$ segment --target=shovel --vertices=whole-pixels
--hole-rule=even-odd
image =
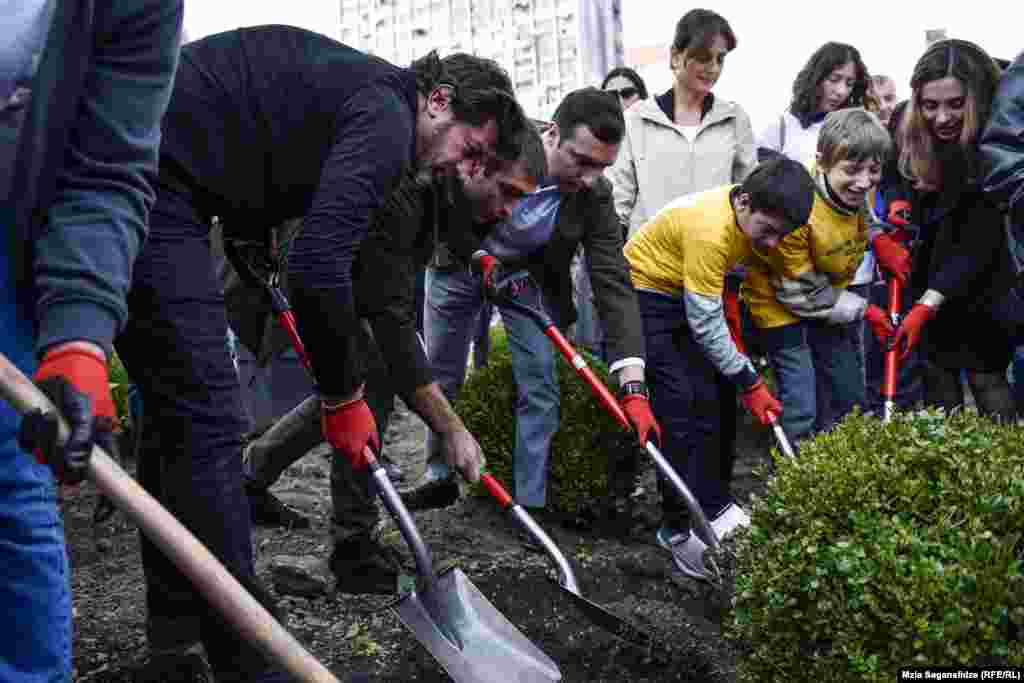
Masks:
[[[561,673],[556,664],[502,615],[458,568],[451,568],[439,574],[435,573],[432,557],[420,535],[412,517],[371,449],[367,447],[364,453],[376,490],[412,552],[419,577],[417,588],[391,605],[403,623],[439,663],[456,683],[543,683],[562,680]],[[248,269],[247,274],[266,287],[274,314],[287,333],[297,354],[312,378],[314,373],[311,362],[299,335],[294,315],[287,299],[280,287],[276,270],[265,278],[259,277],[247,261],[240,259],[236,265]]]
[[[614,396],[590,368],[586,360],[567,340],[544,309],[539,288],[530,275],[523,278],[517,276],[516,281],[521,282],[526,281],[536,294],[539,302],[533,307],[510,295],[508,285],[490,293],[491,298],[497,303],[522,313],[536,322],[562,355],[588,385],[606,410],[626,429],[632,431],[633,427],[622,407]],[[695,534],[705,545],[714,550],[718,550],[720,542],[696,498],[652,440],[648,440],[644,445],[644,449],[653,460],[659,471],[670,483],[683,500],[688,510]],[[719,574],[717,567],[706,567],[708,576]]]
[[[140,529],[191,581],[196,588],[242,636],[299,680],[314,683],[338,683],[337,679],[277,622],[269,612],[251,596],[203,544],[99,447],[94,445],[88,465],[88,476],[104,496],[127,515]],[[0,395],[21,414],[37,409],[46,412],[55,412],[54,406],[24,374],[5,357],[0,354]],[[68,438],[68,425],[61,419],[59,437],[62,442]]]
[[[893,346],[886,350],[884,358],[884,371],[882,392],[884,400],[883,417],[883,423],[890,422],[895,411],[895,399],[898,371],[898,349]],[[902,294],[900,281],[894,277],[888,282],[888,313],[890,317],[890,321],[894,328],[898,328],[900,323],[901,303]]]
[[[650,652],[656,645],[660,645],[651,635],[599,605],[585,598],[582,594],[571,566],[565,556],[553,541],[522,506],[517,504],[501,483],[491,473],[484,473],[481,477],[481,481],[492,496],[544,550],[556,565],[559,576],[557,583],[564,595],[592,622],[626,643],[637,646]]]

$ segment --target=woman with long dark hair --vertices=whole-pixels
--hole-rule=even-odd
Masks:
[[[916,347],[920,352],[926,404],[951,409],[962,406],[965,399],[960,377],[964,370],[979,412],[1004,420],[1015,418],[1015,408],[1005,374],[1013,346],[994,306],[1012,285],[1013,275],[1006,244],[1003,212],[980,189],[982,166],[978,146],[980,134],[988,120],[1000,72],[994,60],[979,46],[964,40],[944,40],[931,45],[917,63],[911,79],[912,96],[905,107],[895,113],[896,153],[883,181],[883,198],[910,202],[910,223],[917,228],[911,244],[912,266],[910,281],[912,298],[916,301],[897,331],[895,341],[903,357]]]

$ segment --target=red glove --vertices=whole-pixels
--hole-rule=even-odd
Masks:
[[[473,263],[475,271],[481,275],[485,294],[490,294],[496,291],[495,283],[500,279],[501,273],[501,264],[499,260],[491,254],[481,251],[473,255]]]
[[[370,444],[375,452],[380,452],[380,444],[376,422],[365,401],[361,397],[332,405],[322,400],[322,412],[321,423],[323,435],[330,445],[350,462],[356,472],[365,470],[370,465],[364,450]]]
[[[774,418],[782,414],[782,405],[769,391],[763,380],[759,380],[754,386],[741,394],[741,400],[748,411],[764,425],[769,425]]]
[[[889,347],[899,349],[899,360],[903,360],[920,340],[921,330],[925,323],[933,317],[935,311],[932,307],[925,304],[918,303],[913,306],[896,331]]]
[[[911,258],[908,250],[892,235],[883,233],[872,240],[872,247],[879,262],[884,269],[903,284],[905,284],[911,270]]]
[[[865,310],[863,318],[869,323],[874,334],[881,344],[885,347],[888,339],[894,335],[895,331],[887,314],[879,306],[871,304]]]
[[[723,294],[723,309],[729,331],[732,338],[739,352],[744,355],[748,355],[742,339],[742,330],[739,306],[737,292],[731,288],[726,288]]]
[[[660,449],[661,441],[661,430],[651,410],[649,400],[639,392],[625,396],[621,401],[622,407],[630,421],[636,430],[641,445],[645,446],[653,429],[655,443]]]
[[[68,441],[60,448],[57,444],[57,422],[52,413],[47,415],[35,411],[26,415],[19,431],[19,443],[27,450],[34,451],[40,462],[51,466],[60,481],[70,484],[76,484],[85,478],[93,444],[97,444],[113,457],[117,457],[115,434],[118,428],[116,413],[110,390],[106,360],[102,353],[83,343],[59,346],[45,354],[34,379],[62,415],[70,429]]]

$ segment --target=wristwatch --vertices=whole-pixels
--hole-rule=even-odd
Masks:
[[[649,401],[649,392],[646,383],[642,381],[629,381],[620,386],[619,393],[619,397],[622,398],[632,395],[640,395]]]

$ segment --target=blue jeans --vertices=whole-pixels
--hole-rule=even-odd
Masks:
[[[240,385],[225,341],[228,327],[224,299],[212,266],[209,242],[209,223],[198,215],[188,198],[161,187],[150,218],[150,235],[134,267],[127,326],[115,343],[127,371],[139,387],[146,416],[137,454],[139,482],[211,551],[237,579],[271,607],[269,594],[263,594],[255,577],[248,503],[242,484],[241,444],[245,423]],[[261,683],[286,679],[262,654],[224,623],[214,607],[201,598],[189,581],[151,542],[142,538],[141,553],[147,586],[148,634],[150,648],[174,648],[202,640],[218,681],[257,681]]]
[[[733,501],[730,492],[733,460],[732,455],[735,433],[735,388],[716,369],[692,335],[681,302],[670,297],[638,290],[638,302],[642,320],[646,349],[646,377],[651,392],[653,412],[662,429],[664,454],[674,469],[680,474],[708,517],[714,517]],[[687,517],[685,504],[672,487],[660,478],[664,524],[674,528],[684,528]]]
[[[776,328],[763,329],[759,331],[761,342],[778,381],[779,399],[784,409],[779,422],[791,441],[796,443],[811,436],[815,432],[829,429],[856,407],[864,405],[865,397],[864,376],[854,336],[859,333],[859,327],[852,325],[831,325],[816,321],[805,321]]]
[[[559,394],[556,351],[535,321],[512,310],[499,306],[512,357],[513,371],[517,387],[516,438],[513,456],[513,465],[516,502],[528,507],[543,507],[546,502],[547,468],[550,442],[559,425]],[[442,390],[450,401],[455,402],[464,382],[470,342],[484,303],[480,279],[462,270],[445,270],[428,267],[426,280],[425,337],[428,356]],[[435,466],[438,460],[438,440],[431,435],[429,446]]]
[[[63,525],[57,505],[56,487],[49,469],[17,445],[16,436],[20,418],[12,407],[0,400],[0,611],[8,623],[7,636],[0,640],[0,681],[51,683],[70,680],[72,627],[68,561],[65,548]],[[31,375],[36,367],[34,351],[35,335],[30,316],[18,301],[6,250],[0,246],[0,282],[4,283],[0,296],[0,351],[26,375]],[[10,222],[0,221],[3,230],[9,229]]]
[[[576,340],[579,345],[588,349],[597,357],[606,360],[606,356],[603,327],[597,314],[586,254],[578,256],[574,264],[573,279],[578,317],[576,323]]]

